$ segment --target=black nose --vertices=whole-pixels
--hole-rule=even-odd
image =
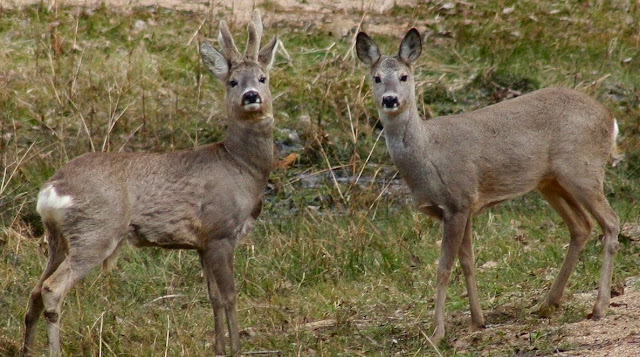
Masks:
[[[244,92],[242,101],[244,105],[248,104],[261,103],[261,99],[259,94],[257,91],[251,90],[251,91]]]
[[[382,103],[383,107],[388,108],[394,108],[399,106],[399,102],[397,96],[393,95],[386,95],[388,96],[383,96]]]

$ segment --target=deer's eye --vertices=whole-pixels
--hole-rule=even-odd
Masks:
[[[376,83],[380,83],[381,81],[381,80],[380,76],[374,76],[374,82]]]
[[[259,78],[259,82],[261,83],[265,83],[266,81],[266,77],[263,76]]]
[[[400,81],[402,82],[406,82],[408,78],[408,76],[407,75],[403,75],[400,77]]]
[[[238,82],[235,80],[230,80],[228,83],[229,86],[234,87],[238,85]]]

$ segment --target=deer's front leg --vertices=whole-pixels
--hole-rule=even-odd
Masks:
[[[211,258],[207,258],[207,252],[201,252],[200,255],[203,272],[206,278],[207,290],[212,307],[214,316],[214,335],[215,333],[214,349],[215,355],[225,355],[225,350],[224,317],[224,309],[213,271],[211,268],[212,260]]]
[[[441,250],[441,254],[437,271],[436,282],[437,280],[436,293],[436,299],[434,315],[434,321],[435,329],[432,338],[433,343],[437,343],[443,338],[445,333],[444,318],[444,311],[446,296],[446,289],[449,280],[452,267],[462,242],[469,215],[469,212],[458,212],[451,214],[445,214],[443,222],[443,236]]]
[[[214,312],[215,334],[216,338],[215,345],[215,351],[216,355],[224,355],[225,351],[223,319],[223,315],[226,317],[232,356],[238,354],[240,349],[239,333],[236,314],[236,295],[233,271],[233,266],[235,239],[219,239],[209,242],[205,251],[201,253],[203,269],[207,277],[208,290]]]
[[[471,314],[471,324],[473,330],[478,330],[485,327],[482,311],[480,306],[474,268],[474,257],[472,243],[472,216],[469,215],[467,220],[462,242],[459,249],[458,256],[463,273],[465,278]]]

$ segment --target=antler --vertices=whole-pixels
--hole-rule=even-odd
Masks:
[[[223,19],[220,23],[220,28],[218,37],[218,41],[221,48],[221,52],[228,61],[232,62],[240,58],[240,54],[237,48],[233,39],[226,23]]]
[[[263,34],[263,26],[260,14],[258,10],[254,10],[253,21],[248,24],[248,33],[249,35],[245,52],[245,57],[256,61],[258,60],[258,56],[262,34]]]

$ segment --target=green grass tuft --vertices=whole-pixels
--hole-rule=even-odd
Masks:
[[[266,28],[265,39],[277,34],[291,57],[279,56],[271,75],[277,129],[275,134],[281,158],[291,151],[300,155],[292,166],[272,173],[264,210],[255,232],[237,248],[235,263],[240,323],[244,350],[281,350],[283,355],[353,356],[362,355],[436,355],[424,337],[430,335],[440,227],[416,211],[387,154],[370,91],[367,72],[350,51],[352,37],[330,36],[319,19],[312,27],[293,22]],[[196,43],[203,37],[215,38],[214,26],[197,27],[212,14],[143,7],[118,11],[102,6],[95,9],[61,7],[54,13],[39,5],[16,10],[0,8],[0,205],[0,312],[0,355],[15,355],[21,343],[22,322],[28,296],[46,263],[46,245],[41,239],[42,227],[35,211],[35,198],[40,185],[68,160],[88,151],[168,151],[221,140],[226,135],[222,87],[200,66]],[[425,33],[424,52],[415,67],[419,108],[428,117],[476,109],[545,86],[569,86],[591,94],[612,110],[620,125],[625,159],[608,173],[604,191],[623,222],[638,224],[640,181],[640,71],[640,41],[637,5],[618,2],[479,2],[459,2],[450,10],[438,2],[422,2],[415,8],[396,6],[383,15],[370,13],[364,25],[392,24],[398,33],[373,34],[385,53],[394,52],[405,25],[416,26]],[[502,344],[500,334],[488,334],[459,349],[456,337],[469,333],[468,305],[461,268],[454,268],[447,298],[447,337],[439,347],[444,355],[480,356],[484,348],[493,348],[496,355],[528,354],[570,347],[552,337],[564,324],[581,320],[590,307],[573,296],[596,288],[602,256],[596,229],[571,277],[564,303],[548,326],[530,314],[547,291],[561,264],[569,236],[561,220],[537,194],[529,194],[479,215],[474,222],[474,247],[481,304],[490,323],[517,324],[530,338],[516,345]],[[196,252],[125,248],[115,270],[106,275],[96,271],[75,287],[66,299],[62,321],[62,340],[66,355],[132,355],[203,355],[212,353],[213,320]],[[614,274],[615,285],[640,274],[638,238],[622,236]],[[275,1],[267,1],[262,11],[277,13],[284,11]],[[46,337],[41,325],[37,345],[44,352]],[[363,14],[356,12],[345,16],[357,23]],[[235,34],[244,39],[243,28],[239,25]]]

